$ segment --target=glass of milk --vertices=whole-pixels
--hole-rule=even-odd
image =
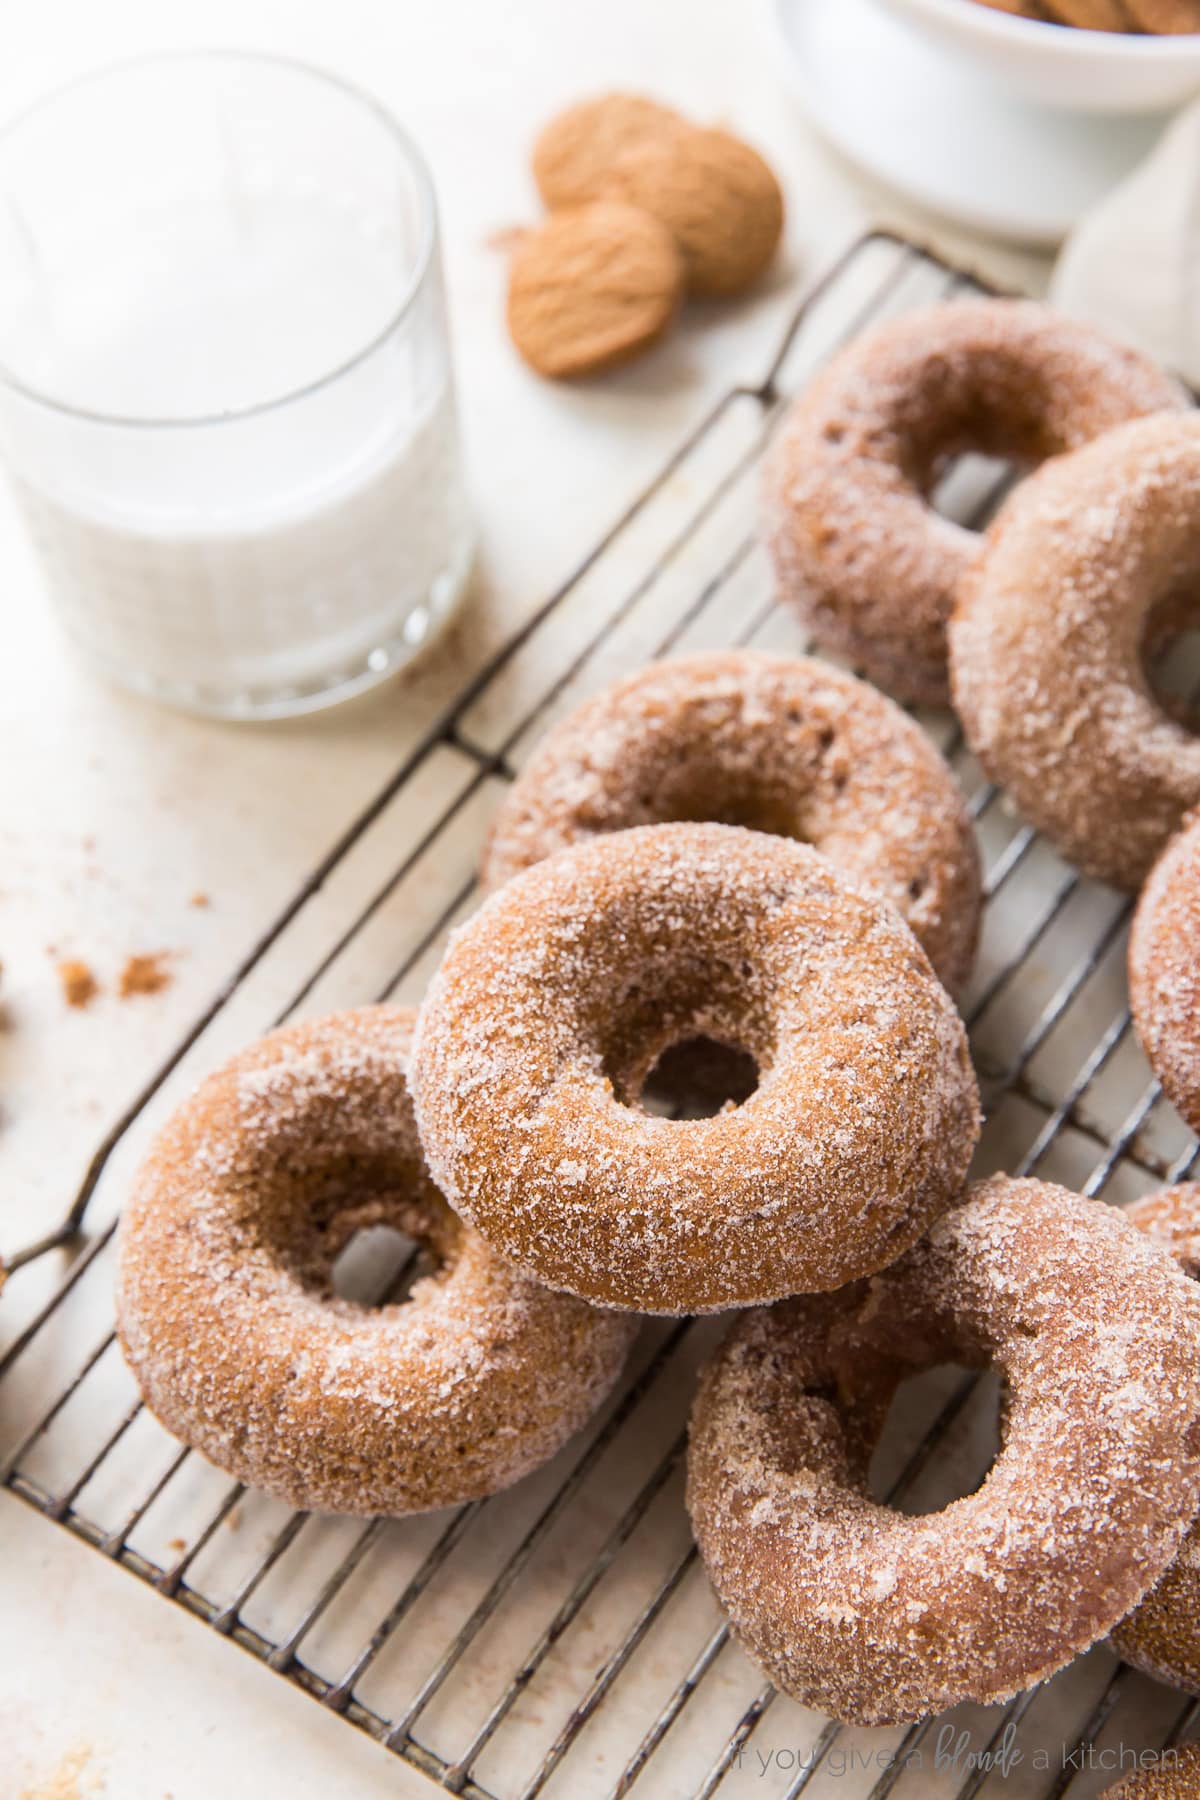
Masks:
[[[0,136],[0,446],[66,629],[98,669],[144,694],[188,709],[237,718],[280,716],[325,705],[380,681],[420,651],[452,612],[470,573],[472,535],[460,465],[433,190],[421,157],[400,127],[364,94],[303,65],[251,55],[202,53],[152,57],[87,78],[39,104]]]

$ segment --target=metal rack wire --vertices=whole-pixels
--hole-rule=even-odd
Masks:
[[[918,248],[878,233],[857,246],[802,305],[764,382],[729,392],[609,535],[471,684],[324,859],[101,1144],[62,1229],[10,1262],[14,1269],[70,1240],[76,1252],[58,1289],[25,1309],[13,1281],[0,1320],[13,1334],[0,1360],[0,1476],[24,1500],[201,1617],[447,1788],[483,1800],[610,1796],[869,1796],[1088,1795],[1106,1783],[1120,1747],[1158,1747],[1191,1733],[1196,1709],[1097,1652],[1006,1708],[967,1708],[908,1731],[856,1732],[822,1720],[773,1692],[729,1640],[690,1543],[680,1492],[684,1424],[695,1370],[720,1326],[685,1321],[647,1326],[622,1390],[555,1462],[505,1496],[418,1520],[357,1522],[300,1516],[223,1478],[167,1437],[142,1407],[113,1340],[110,1291],[115,1220],[130,1169],[170,1104],[235,1044],[283,1019],[375,998],[416,999],[452,925],[473,906],[473,867],[485,818],[540,732],[583,694],[654,654],[733,644],[803,649],[798,625],[776,606],[752,526],[756,465],[783,403],[855,329],[967,283]],[[921,716],[963,780],[987,863],[987,923],[977,976],[964,1004],[989,1113],[979,1167],[1041,1173],[1091,1194],[1123,1199],[1192,1170],[1197,1147],[1159,1095],[1130,1032],[1122,969],[1127,903],[1068,869],[980,776],[951,718]],[[894,1425],[881,1477],[905,1504],[932,1505],[986,1462],[991,1403],[979,1384],[952,1373],[930,1378]],[[1003,491],[1006,471],[969,459],[949,473],[939,503],[956,517],[978,523]],[[394,1293],[409,1271],[404,1261],[387,1273]],[[970,1748],[950,1756],[947,1727]]]

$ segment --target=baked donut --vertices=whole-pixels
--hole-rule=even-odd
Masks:
[[[1136,1032],[1152,1068],[1174,1106],[1193,1130],[1200,1129],[1200,812],[1171,841],[1154,868],[1140,896],[1131,929],[1128,959],[1130,998]]]
[[[996,1177],[978,1184],[897,1264],[836,1294],[796,1298],[738,1320],[702,1377],[691,1421],[687,1498],[698,1546],[737,1638],[784,1692],[843,1721],[873,1726],[908,1722],[964,1701],[993,1704],[1044,1678],[1103,1635],[1155,1582],[1174,1556],[1200,1500],[1200,1296],[1163,1251],[1115,1211],[1043,1182]],[[933,1513],[912,1517],[872,1498],[869,1461],[897,1388],[908,1376],[945,1362],[998,1367],[1007,1386],[998,1457],[979,1490]]]
[[[1200,1792],[1200,1745],[1192,1744],[1161,1751],[1151,1766],[1139,1770],[1105,1791],[1099,1800],[1196,1800]]]
[[[1096,443],[1050,464],[1019,489],[993,524],[972,574],[964,584],[950,630],[954,702],[968,739],[989,776],[1006,787],[1025,816],[1086,874],[1135,890],[1190,806],[1200,801],[1200,740],[1167,712],[1152,691],[1141,661],[1147,634],[1165,602],[1178,614],[1200,576],[1200,414],[1165,414],[1122,427]]]
[[[953,775],[924,732],[899,707],[865,683],[825,662],[730,650],[650,664],[584,703],[544,738],[501,806],[486,847],[481,878],[490,889],[563,847],[603,833],[649,823],[698,819],[737,824],[810,843],[860,886],[892,902],[908,922],[946,986],[959,988],[970,971],[977,940],[981,905],[981,879],[975,835]]]
[[[943,705],[948,698],[945,632],[955,595],[977,547],[976,535],[936,513],[928,500],[948,459],[969,449],[1032,464],[1082,444],[1130,418],[1182,404],[1181,391],[1152,361],[1097,329],[1030,301],[972,299],[916,310],[867,332],[843,351],[793,404],[766,462],[764,528],[780,595],[798,610],[817,641],[860,665],[877,684],[912,702]]]
[[[421,1007],[410,1078],[429,1168],[452,1204],[513,1262],[549,1284],[606,1305],[669,1315],[713,1311],[849,1281],[895,1258],[957,1194],[979,1132],[978,1095],[962,1023],[911,933],[892,908],[852,887],[812,848],[725,824],[654,825],[606,835],[540,862],[500,888],[456,935]],[[706,1119],[653,1117],[636,1103],[662,1052],[700,1037],[750,1053],[760,1082],[743,1104]]]
[[[513,1270],[459,1222],[433,1186],[423,1163],[405,1083],[413,1013],[378,1006],[276,1031],[210,1076],[169,1122],[145,1162],[121,1227],[117,1309],[121,1345],[149,1407],[169,1430],[227,1472],[304,1510],[367,1514],[408,1513],[465,1501],[502,1489],[550,1457],[599,1404],[618,1376],[632,1336],[631,1322],[538,1287]],[[333,1296],[332,1262],[358,1228],[383,1223],[409,1232],[437,1264],[402,1303],[370,1308]]]
[[[1111,1636],[1112,1647],[1126,1661],[1158,1680],[1200,1695],[1200,1523],[1198,1519],[1166,1573],[1136,1609],[1116,1627]],[[1153,1194],[1125,1209],[1125,1217],[1169,1251],[1193,1282],[1200,1277],[1200,1183],[1184,1183]]]

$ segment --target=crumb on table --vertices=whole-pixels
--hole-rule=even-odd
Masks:
[[[74,1008],[83,1008],[89,1005],[99,991],[99,985],[91,968],[85,961],[77,958],[70,958],[59,961],[57,970],[64,997],[68,1005]]]
[[[122,999],[138,996],[155,994],[170,985],[172,976],[166,965],[168,951],[134,954],[128,957],[119,977],[118,992]]]

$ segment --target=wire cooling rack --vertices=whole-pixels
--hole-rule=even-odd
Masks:
[[[783,404],[855,330],[971,284],[917,248],[880,233],[860,243],[799,309],[766,382],[730,391],[570,581],[490,663],[342,838],[101,1146],[62,1231],[12,1266],[68,1238],[76,1253],[58,1290],[28,1305],[16,1274],[0,1309],[10,1340],[0,1362],[0,1478],[31,1505],[196,1614],[449,1790],[488,1800],[745,1797],[934,1800],[1098,1794],[1124,1758],[1189,1736],[1197,1709],[1098,1650],[1007,1707],[968,1707],[910,1730],[846,1730],[775,1694],[729,1639],[691,1542],[681,1498],[684,1427],[697,1367],[721,1330],[715,1321],[648,1323],[622,1386],[599,1416],[544,1470],[493,1500],[410,1520],[349,1521],[300,1515],[227,1479],[170,1439],[141,1406],[112,1335],[113,1231],[123,1192],[150,1133],[199,1075],[256,1033],[284,1019],[375,999],[417,1000],[452,926],[475,906],[474,868],[485,823],[539,735],[589,691],[655,655],[739,644],[796,652],[807,646],[795,619],[775,605],[753,525],[757,464]],[[949,715],[920,715],[966,790],[986,861],[988,908],[978,969],[964,1005],[989,1115],[977,1168],[1040,1174],[1105,1199],[1125,1199],[1191,1171],[1196,1146],[1153,1083],[1130,1029],[1123,970],[1128,902],[1070,870],[983,779]],[[921,1511],[971,1487],[986,1464],[994,1425],[994,1393],[950,1369],[923,1380],[896,1411],[877,1469],[880,1490]],[[946,476],[938,504],[967,523],[986,518],[1007,482],[999,466],[968,458]],[[393,1260],[369,1277],[402,1284]]]

